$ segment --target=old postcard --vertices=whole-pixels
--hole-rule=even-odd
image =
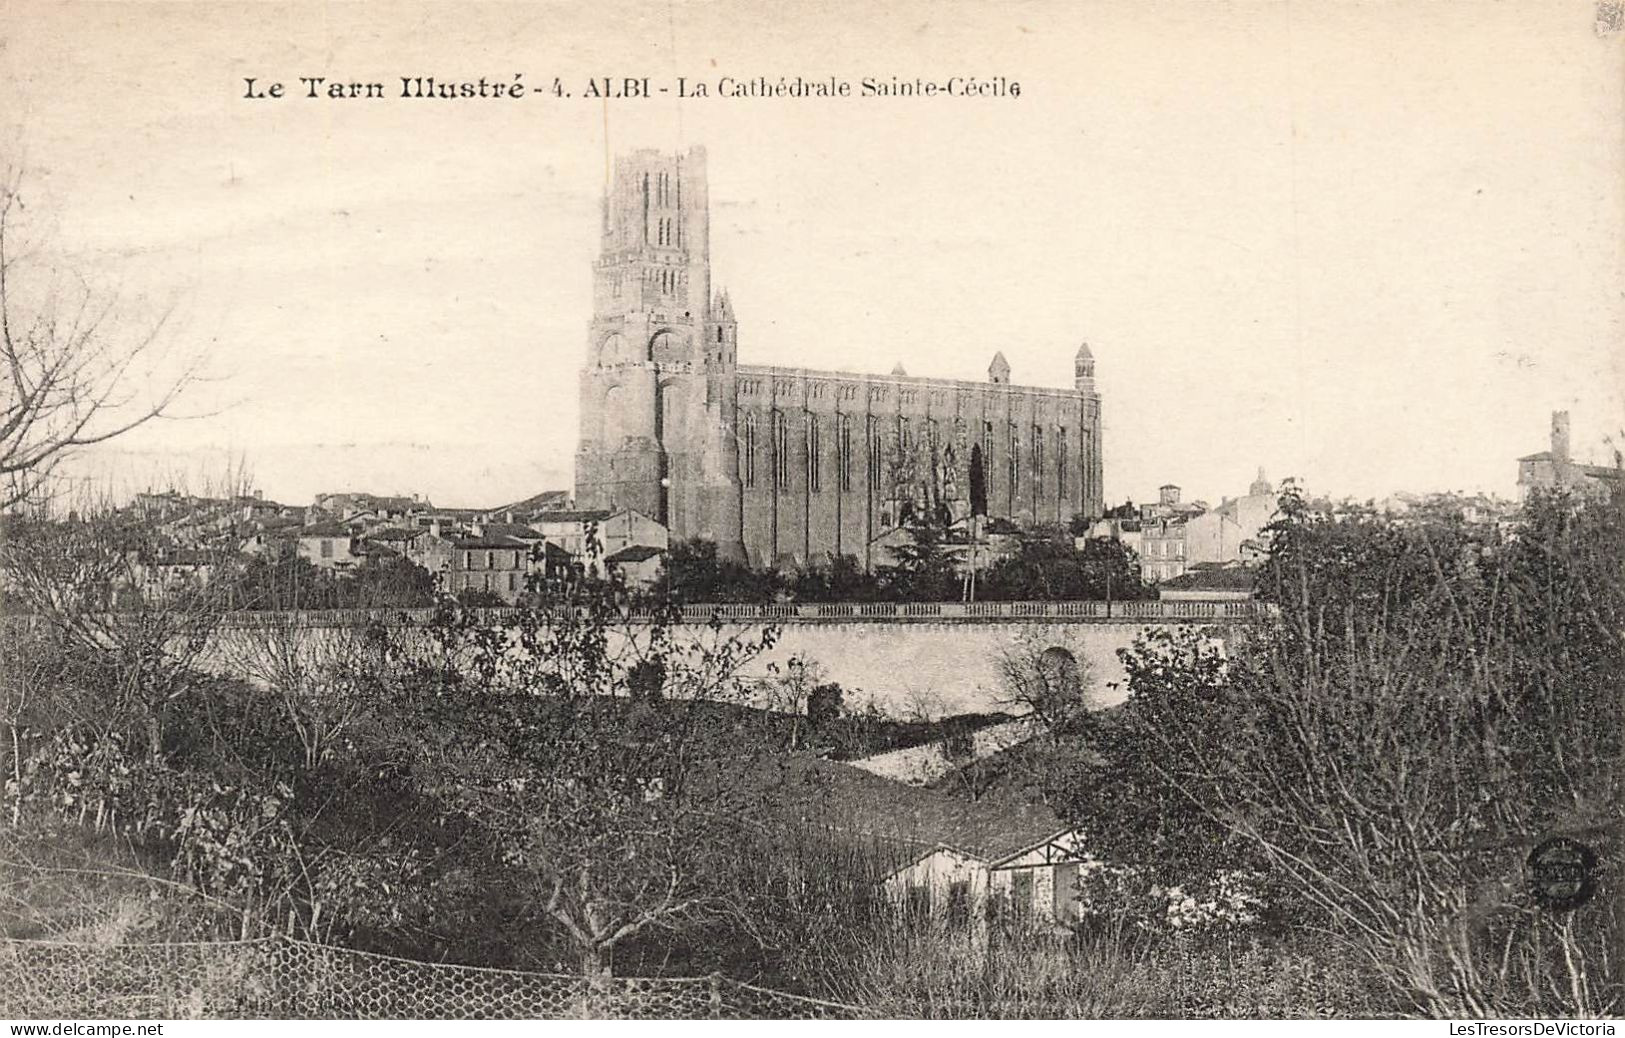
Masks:
[[[1625,722],[1625,6],[1582,2],[973,2],[15,3],[0,29],[0,1013],[25,1027],[128,1020],[131,1036],[179,1020],[1361,1019],[1528,1019],[1602,1036],[1625,1005],[1621,747]]]

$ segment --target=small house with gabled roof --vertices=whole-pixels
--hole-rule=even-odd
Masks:
[[[1079,872],[1093,860],[1084,850],[1082,834],[1045,807],[996,797],[972,801],[885,778],[846,764],[800,757],[791,760],[783,787],[787,801],[801,809],[805,821],[821,821],[835,831],[876,841],[894,853],[882,883],[910,911],[938,916],[950,925],[977,925],[999,917],[1042,927],[1067,925],[1079,919]]]

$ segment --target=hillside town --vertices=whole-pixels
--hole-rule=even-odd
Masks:
[[[256,492],[214,497],[171,491],[138,493],[122,513],[150,534],[135,561],[131,579],[162,588],[240,579],[250,567],[298,561],[337,580],[363,580],[383,570],[410,566],[409,586],[431,588],[471,605],[516,605],[536,583],[548,587],[572,575],[593,577],[641,593],[658,587],[674,542],[666,526],[631,508],[576,509],[571,492],[557,489],[494,508],[439,507],[420,494],[380,495],[355,491],[318,494],[309,505],[282,505]],[[1261,469],[1246,493],[1219,501],[1183,500],[1179,485],[1163,484],[1154,502],[1113,506],[1097,517],[1075,516],[1063,538],[1075,552],[1110,544],[1138,579],[1116,590],[1121,597],[1250,598],[1253,572],[1269,551],[1268,527],[1278,519],[1279,492]],[[1520,502],[1479,494],[1398,492],[1376,501],[1309,497],[1309,507],[1328,516],[1369,510],[1399,525],[1448,516],[1510,537],[1518,521]],[[1042,527],[1003,520],[972,522],[968,518],[945,527],[936,547],[958,581],[960,598],[974,594],[973,569],[984,574],[1017,557]],[[1516,460],[1519,494],[1570,492],[1603,501],[1620,485],[1621,468],[1576,462],[1568,444],[1568,413],[1555,412],[1548,449]],[[775,600],[796,601],[797,578],[841,569],[859,572],[859,560],[825,556],[808,565],[788,564]],[[914,544],[919,529],[905,524],[882,532],[874,550],[881,569],[895,563],[893,547]],[[872,581],[856,593],[897,599],[903,592]],[[376,604],[423,605],[425,598],[410,597]],[[761,588],[741,592],[750,601],[762,596]],[[1034,587],[1030,597],[1054,597]]]

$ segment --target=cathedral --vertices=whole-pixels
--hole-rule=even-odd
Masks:
[[[959,523],[969,514],[972,454],[980,455],[988,515],[1021,523],[1069,521],[1076,513],[1096,518],[1102,513],[1100,400],[1088,345],[1078,348],[1072,389],[1017,386],[1002,352],[994,354],[985,383],[910,376],[899,366],[885,376],[739,364],[737,322],[728,294],[711,285],[706,155],[696,146],[677,156],[644,149],[619,158],[601,209],[601,252],[594,266],[594,300],[587,359],[580,377],[580,433],[575,463],[577,508],[634,508],[667,526],[673,539],[703,538],[717,543],[719,554],[759,565],[816,564],[847,554],[867,569],[890,560],[881,543],[913,514]]]

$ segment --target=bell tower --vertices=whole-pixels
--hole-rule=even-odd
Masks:
[[[600,212],[600,254],[593,268],[594,313],[589,328],[587,358],[580,376],[580,424],[576,465],[576,498],[581,508],[632,508],[666,525],[674,539],[705,535],[722,546],[740,535],[720,528],[712,499],[718,484],[726,486],[734,454],[708,442],[731,420],[735,334],[730,308],[725,321],[714,320],[709,267],[709,223],[705,149],[697,147],[673,156],[646,148],[618,158]]]

